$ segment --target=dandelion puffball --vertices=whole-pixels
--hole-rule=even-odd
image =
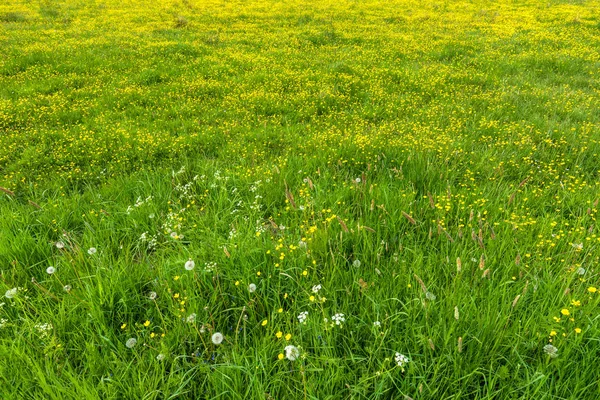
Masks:
[[[292,345],[289,345],[284,348],[285,352],[285,356],[288,360],[293,361],[297,359],[300,353],[298,348]]]
[[[133,338],[131,338],[127,340],[125,344],[127,348],[134,348],[137,343],[137,339]]]
[[[223,341],[224,340],[224,336],[219,332],[217,332],[213,334],[211,338],[212,342],[216,345],[220,345]]]
[[[97,253],[97,249],[93,247],[92,247],[88,249],[88,253],[89,255],[93,255]]]
[[[248,291],[251,293],[255,292],[257,288],[255,284],[254,283],[250,283],[248,287]]]
[[[189,271],[193,270],[195,267],[195,263],[194,261],[190,259],[185,264],[185,269]]]
[[[5,296],[6,298],[11,299],[15,297],[17,293],[18,290],[15,286],[15,288],[10,289],[6,291]]]
[[[50,275],[54,274],[56,272],[56,268],[52,266],[49,266],[46,270],[46,272]]]

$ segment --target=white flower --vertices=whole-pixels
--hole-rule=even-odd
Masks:
[[[88,254],[93,255],[97,253],[97,249],[93,247],[92,247],[88,249]]]
[[[46,270],[46,272],[50,275],[56,272],[56,268],[52,266],[49,266]]]
[[[133,338],[129,338],[125,343],[126,347],[131,349],[132,348],[137,344],[137,339]]]
[[[308,316],[308,312],[306,311],[299,313],[298,317],[299,322],[303,324],[306,322]]]
[[[59,241],[55,243],[55,246],[59,249],[63,249],[65,246],[65,244],[61,241]]]
[[[336,313],[332,318],[332,322],[333,321],[337,324],[335,325],[340,325],[345,322],[345,318],[344,314],[340,313]]]
[[[151,300],[155,300],[157,297],[157,293],[153,291],[149,293],[149,299]]]
[[[189,271],[193,270],[195,267],[195,262],[193,260],[189,259],[185,264],[185,269]]]
[[[161,361],[165,358],[165,355],[161,353],[156,356],[156,360]]]
[[[381,326],[381,322],[379,321],[375,321],[373,324],[374,327],[379,327]]]
[[[19,288],[15,288],[17,287],[10,289],[6,291],[5,296],[6,298],[11,299],[15,297],[17,293],[18,289]]]
[[[190,314],[186,319],[186,322],[189,323],[194,323],[196,320],[196,316],[198,316],[194,313]]]
[[[0,330],[2,327],[3,329],[6,324],[7,324],[8,320],[3,318],[1,319],[0,320]]]
[[[322,286],[319,284],[317,285],[316,285],[312,287],[312,292],[314,293],[318,293],[320,289],[321,291]]]
[[[248,287],[248,291],[251,293],[255,292],[257,288],[255,284],[254,283],[250,283]]]
[[[293,361],[297,359],[299,357],[300,353],[298,348],[292,345],[289,345],[284,348],[285,352],[285,355],[288,360]]]
[[[395,360],[398,366],[402,368],[409,362],[410,362],[410,359],[406,356],[397,352],[395,354]]]
[[[353,266],[357,268],[361,266],[361,261],[357,259],[355,261],[354,259]]]
[[[558,349],[554,346],[550,344],[548,344],[543,347],[544,352],[550,356],[552,358],[554,358],[558,357]]]
[[[217,332],[213,334],[211,338],[212,342],[216,345],[220,345],[223,341],[224,340],[224,336],[219,332]]]
[[[580,267],[581,268],[578,268],[576,272],[577,272],[578,275],[583,275],[587,272],[586,271],[584,268]]]
[[[70,292],[72,288],[71,285],[65,285],[63,288],[64,291],[66,292]]]
[[[361,182],[361,178],[357,177],[354,181],[356,182],[354,183],[358,183],[357,184]]]

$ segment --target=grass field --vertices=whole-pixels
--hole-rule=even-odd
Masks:
[[[462,1],[90,0],[3,0],[0,4],[0,297],[0,399],[600,399],[600,236],[597,224],[600,194],[600,1]]]

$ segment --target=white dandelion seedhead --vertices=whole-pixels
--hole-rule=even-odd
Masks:
[[[61,249],[62,249],[66,246],[65,245],[62,241],[59,241],[55,243],[56,248]]]
[[[93,255],[97,253],[97,249],[93,247],[92,247],[90,248],[89,248],[87,252],[88,252],[89,255]]]
[[[49,266],[46,270],[46,272],[50,275],[54,274],[56,272],[56,268],[52,266]]]
[[[18,289],[19,288],[15,288],[17,287],[10,289],[5,292],[5,297],[9,299],[11,299],[15,297],[17,293]]]
[[[157,297],[157,293],[153,291],[151,291],[148,296],[150,300],[155,300]]]
[[[191,259],[189,259],[185,264],[185,269],[189,271],[193,270],[195,267],[195,262]]]
[[[198,316],[194,313],[190,314],[186,319],[186,322],[189,323],[194,323],[196,320],[196,316]]]
[[[135,338],[129,338],[126,342],[125,344],[127,348],[131,348],[130,349],[136,346],[137,342],[137,339]]]
[[[251,293],[255,292],[257,288],[257,286],[253,283],[252,283],[248,285],[248,291]]]
[[[361,261],[357,259],[355,261],[354,259],[353,265],[354,267],[359,268],[361,265]]]
[[[300,353],[299,349],[295,346],[291,345],[289,345],[284,348],[286,358],[291,361],[294,361],[299,357]]]
[[[552,358],[557,358],[558,356],[558,349],[554,346],[550,344],[548,344],[543,347],[544,352],[550,356]]]
[[[585,268],[581,267],[579,267],[576,272],[577,272],[578,275],[584,275],[586,272]]]
[[[63,289],[64,291],[68,293],[69,292],[70,292],[72,288],[70,284],[69,286],[68,284],[64,286]]]
[[[425,295],[426,298],[431,301],[435,301],[436,300],[436,296],[432,293],[428,291],[427,291]]]
[[[359,184],[357,183],[361,183],[361,179],[362,178],[358,177],[356,179],[355,177],[355,181],[354,179],[355,183]]]
[[[215,345],[219,345],[223,342],[224,338],[223,334],[219,332],[216,332],[212,335],[211,340]]]

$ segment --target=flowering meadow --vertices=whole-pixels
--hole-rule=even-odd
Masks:
[[[600,2],[596,0],[360,0],[2,0],[0,8],[0,399],[600,399],[600,204]]]

